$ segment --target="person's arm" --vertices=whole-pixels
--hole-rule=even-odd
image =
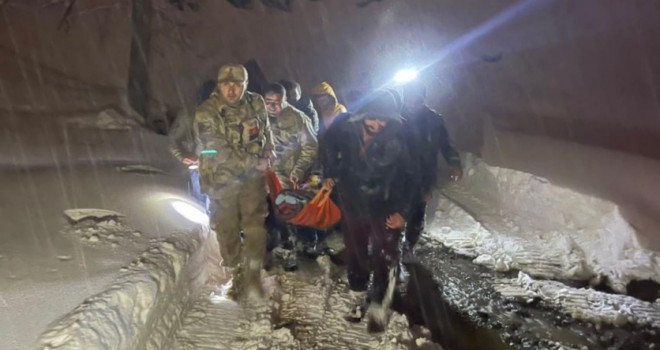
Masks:
[[[402,230],[405,226],[406,220],[410,218],[417,193],[421,176],[419,174],[419,161],[411,157],[409,150],[407,139],[403,137],[393,140],[392,144],[388,146],[387,153],[398,152],[397,164],[394,170],[396,173],[394,178],[394,182],[391,186],[390,191],[393,192],[392,200],[394,200],[394,212],[387,216],[385,224],[388,229],[397,230]]]
[[[437,140],[438,146],[443,156],[448,164],[454,169],[462,169],[462,166],[459,153],[452,144],[451,139],[447,130],[445,124],[443,117],[438,114],[436,120],[435,133]]]
[[[252,94],[250,96],[254,99],[251,103],[254,109],[255,117],[259,122],[259,124],[264,126],[263,134],[265,138],[261,158],[268,160],[274,159],[275,157],[274,148],[275,150],[274,140],[267,112],[265,108],[265,104],[262,95]]]
[[[319,140],[319,150],[318,148],[320,162],[323,168],[323,175],[324,179],[332,179],[336,182],[339,176],[340,165],[342,160],[340,156],[340,145],[338,140],[340,137],[340,129],[338,124],[333,124]],[[342,140],[342,142],[346,142],[349,140]]]
[[[183,162],[183,159],[190,155],[188,150],[184,147],[185,137],[191,137],[192,133],[191,126],[192,123],[188,120],[189,117],[185,111],[180,111],[177,115],[175,120],[170,129],[168,136],[169,145],[168,149],[170,152],[178,161]]]
[[[411,150],[407,140],[399,137],[398,141],[400,145],[399,165],[397,180],[398,185],[396,190],[400,191],[398,206],[398,211],[404,218],[409,219],[413,206],[416,199],[419,195],[419,191],[421,184],[421,174],[419,158],[412,156]]]
[[[291,173],[291,179],[301,180],[305,173],[311,166],[317,153],[318,144],[309,119],[308,117],[301,113],[300,116],[302,125],[302,129],[300,137],[300,142],[301,152]]]
[[[305,112],[307,112],[312,124],[312,127],[315,133],[318,133],[319,127],[319,117],[318,113],[314,107],[312,101],[308,99],[307,102],[307,107],[308,111]]]

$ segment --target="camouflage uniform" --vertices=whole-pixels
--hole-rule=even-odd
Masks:
[[[315,133],[310,120],[304,113],[290,105],[285,105],[281,113],[278,117],[269,117],[271,125],[275,147],[276,158],[275,172],[285,188],[291,188],[291,183],[290,179],[293,175],[300,180],[303,180],[305,174],[311,166],[317,152],[317,142]]]
[[[257,282],[264,260],[266,232],[263,222],[267,214],[266,191],[263,173],[255,168],[264,154],[273,150],[271,130],[262,97],[247,91],[237,104],[231,106],[219,92],[215,92],[196,110],[194,128],[199,144],[201,182],[202,190],[214,200],[213,219],[225,266],[234,267],[241,265],[245,272],[247,283]],[[241,230],[244,238],[241,247]],[[216,151],[208,155],[208,150]],[[248,74],[243,70],[246,80]],[[219,75],[223,75],[224,66]]]

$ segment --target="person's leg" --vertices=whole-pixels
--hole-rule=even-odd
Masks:
[[[200,175],[199,170],[189,170],[190,172],[191,193],[193,197],[197,200],[201,202],[203,199],[202,200],[203,195],[201,192],[200,179]]]
[[[344,250],[346,261],[346,266],[349,285],[350,289],[354,291],[366,291],[369,280],[369,260],[368,249],[369,227],[365,223],[366,220],[352,210],[343,210],[342,217],[342,225],[341,225],[345,248]]]
[[[372,289],[370,293],[371,300],[377,303],[381,303],[386,293],[386,290],[390,282],[391,272],[396,270],[398,266],[400,257],[400,244],[402,236],[401,231],[395,230],[387,229],[385,223],[385,218],[381,217],[377,217],[370,221],[371,231],[370,239],[371,247],[371,265],[373,269],[373,278]]]
[[[388,322],[390,310],[389,309],[393,300],[396,284],[397,271],[400,257],[400,244],[403,233],[399,230],[395,230],[387,229],[385,223],[385,217],[374,217],[371,223],[370,237],[371,253],[371,264],[373,271],[372,283],[370,287],[369,294],[370,303],[368,314],[369,314],[368,329],[369,332],[379,332],[383,331]]]
[[[213,217],[214,225],[219,243],[221,255],[223,259],[223,265],[227,267],[235,267],[240,263],[241,247],[239,214],[237,202],[237,193],[236,189],[229,189],[222,192],[222,196],[218,199],[214,199],[214,210]]]
[[[266,200],[268,208],[268,212],[267,216],[265,220],[265,225],[267,232],[267,251],[270,252],[275,248],[280,245],[280,234],[278,231],[278,227],[276,223],[275,210],[274,206],[269,196],[267,196]]]
[[[268,213],[268,206],[266,200],[266,192],[263,175],[259,174],[247,179],[241,187],[240,195],[238,201],[243,232],[244,236],[243,249],[243,256],[245,280],[245,287],[261,292],[261,283],[260,278],[266,250],[266,229],[264,223],[266,217]]]

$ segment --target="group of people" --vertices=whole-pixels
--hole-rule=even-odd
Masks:
[[[409,83],[399,90],[392,88],[373,91],[360,100],[354,111],[348,111],[339,101],[331,86],[325,82],[310,90],[311,98],[303,97],[299,84],[289,81],[268,85],[261,95],[247,91],[248,73],[242,65],[229,64],[220,69],[215,90],[197,109],[190,125],[194,138],[195,149],[188,154],[173,152],[185,164],[199,163],[201,191],[211,199],[212,224],[217,234],[224,266],[233,270],[234,279],[232,289],[234,296],[262,296],[261,273],[265,261],[267,232],[264,221],[269,212],[264,174],[267,169],[273,170],[286,189],[305,182],[313,169],[320,173],[323,188],[332,192],[343,214],[339,226],[345,245],[344,256],[350,288],[359,298],[348,319],[358,320],[367,315],[371,331],[382,330],[387,322],[387,311],[397,279],[401,254],[410,254],[424,228],[424,214],[433,189],[437,183],[438,155],[442,155],[452,169],[452,179],[458,181],[462,175],[460,158],[450,142],[442,117],[425,105],[426,89],[421,83]]]

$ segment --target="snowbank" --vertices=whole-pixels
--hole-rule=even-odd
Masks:
[[[482,161],[468,156],[466,174],[461,183],[448,186],[443,193],[452,201],[441,198],[430,233],[431,237],[454,249],[459,253],[475,258],[475,262],[502,271],[518,269],[539,277],[584,280],[591,280],[595,283],[604,282],[618,292],[625,293],[627,283],[633,280],[649,279],[660,283],[660,254],[643,248],[639,244],[636,231],[622,216],[616,204],[554,185],[545,179],[519,171],[489,166]]]
[[[171,336],[170,332],[176,330],[176,323],[181,317],[181,313],[189,307],[191,291],[207,280],[213,271],[207,260],[218,251],[214,235],[207,229],[198,229],[187,235],[182,235],[154,244],[129,266],[122,269],[121,275],[108,289],[85,300],[82,304],[53,324],[38,340],[38,348],[43,349],[159,349]]]
[[[553,281],[543,281],[535,280],[525,273],[519,272],[518,278],[497,280],[494,284],[495,289],[506,298],[523,298],[527,299],[540,298],[570,314],[573,318],[599,323],[604,322],[620,326],[627,324],[649,325],[655,327],[660,327],[660,300],[653,303],[641,301],[635,298],[623,295],[615,295],[584,288],[571,288],[559,282]]]

